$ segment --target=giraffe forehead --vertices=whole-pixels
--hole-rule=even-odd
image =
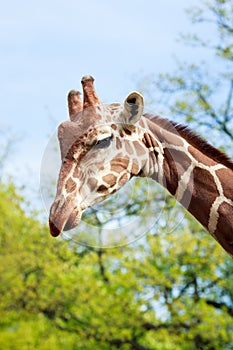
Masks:
[[[109,107],[107,108],[111,115],[114,116],[114,115],[117,116],[123,111],[123,105],[120,103],[113,103],[107,106]]]
[[[98,138],[98,140],[100,140],[104,139],[104,138],[112,135],[112,129],[110,125],[108,124],[103,124],[105,125],[98,126],[96,129],[96,134]]]
[[[101,104],[91,108],[87,108],[78,114],[73,122],[67,121],[62,123],[59,127],[58,132],[58,136],[60,144],[62,158],[64,158],[69,151],[73,153],[78,149],[80,145],[89,144],[93,142],[93,138],[97,136],[101,139],[111,135],[115,130],[115,134],[120,132],[122,136],[127,136],[123,133],[121,133],[122,125],[121,114],[123,110],[123,105],[120,103],[113,103],[109,105],[103,105]]]
[[[123,104],[119,103],[111,103],[113,104],[98,106],[98,109],[97,107],[96,112],[100,120],[104,123],[104,122],[108,123],[112,121],[114,121],[119,122],[121,118],[122,113],[124,108]]]

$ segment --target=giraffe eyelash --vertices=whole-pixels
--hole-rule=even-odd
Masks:
[[[99,149],[107,148],[110,144],[113,138],[113,135],[109,136],[108,136],[104,138],[98,140],[95,146],[98,150]]]
[[[99,135],[97,139],[97,143],[98,142],[102,140],[113,136],[112,133],[103,133]]]

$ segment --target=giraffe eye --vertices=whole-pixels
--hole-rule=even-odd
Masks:
[[[98,140],[95,146],[98,150],[99,149],[107,148],[110,144],[113,138],[113,136],[110,136],[103,139],[99,140]]]

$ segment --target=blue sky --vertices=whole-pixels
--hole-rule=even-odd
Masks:
[[[5,170],[24,184],[30,183],[36,191],[39,186],[39,176],[41,159],[49,136],[54,132],[56,125],[67,118],[66,99],[67,92],[72,88],[80,89],[80,80],[83,75],[90,74],[95,77],[98,94],[101,100],[107,103],[122,100],[131,90],[135,90],[136,82],[145,75],[171,71],[175,66],[174,55],[181,61],[185,59],[193,59],[192,50],[177,42],[178,33],[190,31],[190,23],[183,9],[198,3],[194,0],[179,0],[111,1],[101,0],[77,1],[42,0],[35,2],[23,1],[2,2],[0,17],[0,44],[1,48],[0,65],[1,81],[0,128],[8,128],[20,138]]]

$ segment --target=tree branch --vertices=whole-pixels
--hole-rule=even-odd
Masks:
[[[191,326],[189,324],[185,323],[177,323],[171,324],[163,323],[156,325],[155,325],[151,323],[147,322],[143,324],[142,323],[142,327],[148,331],[152,330],[156,331],[162,329],[172,329],[176,331],[177,333],[177,329],[181,329],[182,328],[187,329],[187,330],[191,328]]]
[[[109,344],[119,347],[119,346],[127,344],[130,345],[132,350],[151,350],[151,348],[145,347],[139,344],[136,341],[130,340],[113,339],[109,341]]]
[[[233,308],[232,308],[228,306],[224,303],[217,302],[213,300],[206,300],[207,305],[210,305],[216,308],[217,309],[226,310],[228,314],[232,317],[233,317]]]
[[[230,118],[229,113],[231,105],[232,98],[233,94],[233,80],[231,80],[230,83],[230,87],[226,103],[226,107],[224,113],[224,117],[225,123],[229,122]]]
[[[100,269],[100,273],[102,277],[104,282],[109,283],[109,279],[106,275],[105,269],[102,258],[103,252],[103,251],[101,248],[97,250],[98,260],[99,265]]]

